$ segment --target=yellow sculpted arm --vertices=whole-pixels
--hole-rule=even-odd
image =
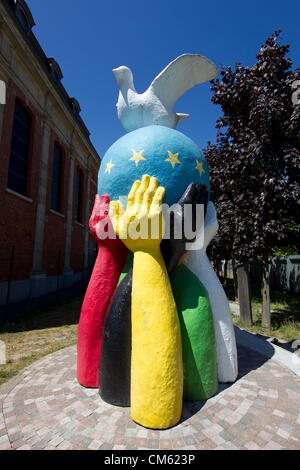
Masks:
[[[129,195],[126,212],[118,202],[111,202],[110,216],[116,232],[128,248],[134,252],[132,295],[132,351],[131,374],[131,415],[133,420],[145,427],[163,429],[173,426],[180,420],[182,407],[183,372],[181,338],[176,306],[173,296],[168,274],[160,250],[160,244],[163,232],[163,220],[161,206],[165,188],[158,187],[158,180],[147,175],[140,181],[135,182]],[[142,238],[137,238],[137,231],[139,231]]]

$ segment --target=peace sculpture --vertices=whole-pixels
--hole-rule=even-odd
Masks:
[[[101,399],[115,406],[130,406],[132,420],[145,427],[155,429],[166,429],[180,422],[183,400],[206,400],[216,393],[219,382],[235,382],[238,373],[236,343],[229,305],[224,291],[206,255],[206,248],[217,232],[218,226],[214,205],[209,199],[210,188],[208,167],[203,154],[195,142],[174,128],[189,115],[174,112],[174,104],[181,95],[193,86],[214,79],[218,72],[214,64],[205,57],[194,54],[185,54],[172,61],[154,80],[143,94],[136,93],[131,70],[123,65],[113,71],[120,90],[117,106],[119,120],[127,132],[110,147],[103,158],[99,172],[98,193],[90,220],[90,228],[98,245],[98,254],[83,303],[78,327],[77,360],[77,380],[85,387],[99,388]],[[187,220],[191,227],[197,226],[197,207],[204,208],[204,225],[189,238],[183,229]],[[163,212],[166,203],[169,209]]]

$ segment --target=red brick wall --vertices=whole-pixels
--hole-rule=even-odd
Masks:
[[[13,279],[25,279],[29,277],[30,272],[32,265],[35,225],[35,220],[40,163],[40,156],[42,139],[41,120],[41,116],[30,102],[26,103],[25,96],[10,79],[7,88],[7,102],[4,109],[2,136],[0,147],[0,215],[0,281],[7,280],[8,274],[8,264],[9,256],[12,245],[16,245],[16,251],[13,275]],[[15,102],[16,98],[20,100],[32,117],[32,133],[29,165],[27,195],[33,202],[26,201],[15,195],[8,193],[5,189],[7,185],[11,142],[13,123]]]
[[[86,212],[86,203],[85,205],[86,197],[86,175],[82,167],[76,161],[74,168],[73,200],[73,210],[72,219],[73,225],[72,232],[71,255],[71,260],[70,264],[74,272],[78,272],[82,271],[84,259],[84,228]],[[81,225],[75,221],[76,207],[76,201],[75,197],[76,187],[76,175],[77,169],[81,169],[83,177],[82,184],[82,192],[81,196],[82,200],[82,220]]]
[[[0,281],[8,281],[10,255],[12,246],[16,245],[13,274],[13,280],[28,279],[32,268],[38,191],[43,131],[41,117],[30,101],[27,101],[21,90],[10,80],[7,87],[7,103],[4,109],[2,135],[0,147]],[[46,203],[43,253],[43,268],[48,275],[57,275],[58,253],[61,252],[60,263],[60,274],[63,270],[66,233],[68,188],[69,180],[70,158],[68,150],[52,130],[50,136]],[[8,176],[9,162],[15,102],[18,98],[32,116],[32,133],[28,175],[27,197],[32,199],[32,203],[6,191]],[[71,258],[71,267],[76,272],[81,271],[83,264],[85,223],[86,217],[87,177],[83,168],[81,167],[83,175],[82,206],[82,226],[75,222],[75,202],[76,168],[80,166],[76,161],[74,171],[73,198]],[[63,171],[61,201],[61,212],[64,218],[51,212],[51,193],[53,162],[53,153],[55,141],[60,145],[63,151]],[[97,171],[94,167],[90,186],[89,203],[89,217],[93,208],[95,195],[97,191]],[[93,240],[90,234],[89,240]]]
[[[92,173],[92,178],[94,179],[90,181],[90,186],[89,205],[89,219],[90,217],[93,209],[95,198],[96,193],[97,195],[97,187],[96,183],[93,182],[98,180],[97,179],[95,180]],[[95,258],[97,254],[97,245],[90,231],[89,232],[89,248],[92,241],[93,249],[93,257],[95,260]]]
[[[46,209],[45,213],[46,217],[44,236],[43,268],[47,275],[56,275],[58,268],[58,260],[60,255],[60,267],[59,272],[62,273],[64,264],[64,257],[66,233],[67,203],[69,177],[70,159],[68,151],[64,144],[60,140],[53,130],[51,130],[49,151],[48,170],[48,179],[47,190]],[[61,147],[63,154],[61,196],[61,202],[60,213],[65,217],[61,217],[51,211],[51,200],[52,178],[53,166],[54,148],[55,142]]]

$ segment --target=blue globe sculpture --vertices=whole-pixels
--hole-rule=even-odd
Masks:
[[[111,200],[117,200],[121,197],[127,196],[134,181],[140,179],[146,174],[156,177],[160,185],[165,187],[166,191],[163,203],[171,205],[177,201],[191,182],[205,184],[209,192],[209,171],[203,154],[193,141],[179,131],[164,126],[152,125],[147,127],[143,127],[126,134],[115,142],[104,155],[100,167],[98,181],[98,195],[107,194]]]

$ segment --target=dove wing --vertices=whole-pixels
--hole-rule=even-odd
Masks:
[[[164,104],[174,105],[178,98],[191,88],[198,84],[206,82],[215,78],[219,72],[214,63],[205,57],[197,54],[183,54],[170,63],[153,81],[150,87]]]

